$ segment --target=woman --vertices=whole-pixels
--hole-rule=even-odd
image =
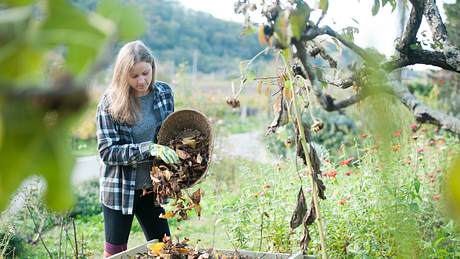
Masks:
[[[154,155],[167,163],[178,163],[179,159],[174,151],[168,147],[155,144],[158,131],[163,121],[174,109],[174,101],[172,91],[168,85],[155,79],[155,62],[150,50],[139,40],[125,44],[118,53],[110,86],[100,100],[96,113],[98,150],[101,161],[100,186],[100,196],[103,209],[105,232],[105,241],[104,256],[107,257],[126,250],[133,218],[135,214],[147,240],[160,239],[165,235],[170,235],[167,219],[160,219],[159,215],[165,211],[156,201],[153,194],[142,196],[142,189],[152,187],[149,175]]]

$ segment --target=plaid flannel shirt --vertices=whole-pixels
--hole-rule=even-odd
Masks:
[[[123,214],[133,214],[133,205],[135,190],[135,184],[137,164],[148,159],[152,159],[147,146],[152,142],[134,143],[132,133],[132,127],[127,124],[123,124],[116,122],[107,110],[109,100],[106,95],[103,95],[98,105],[96,114],[97,134],[98,149],[100,161],[100,200],[103,205],[114,210],[121,210]],[[158,123],[154,130],[156,136],[162,123],[167,116],[174,111],[174,101],[173,94],[170,87],[165,82],[156,81],[153,88],[154,100],[152,107],[155,118]]]

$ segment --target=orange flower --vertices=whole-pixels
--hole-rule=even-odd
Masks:
[[[400,137],[401,133],[401,130],[398,130],[394,132],[393,135],[395,137]]]
[[[352,174],[352,170],[350,170],[344,173],[345,176],[350,176]]]
[[[347,159],[343,161],[340,162],[341,167],[342,166],[346,166],[350,164],[353,160],[353,158],[348,158],[350,159]]]
[[[325,173],[322,175],[330,178],[335,178],[338,173],[336,170],[332,170],[330,171]]]
[[[346,199],[344,198],[342,198],[342,199],[338,201],[338,204],[342,206],[343,205],[346,203]]]

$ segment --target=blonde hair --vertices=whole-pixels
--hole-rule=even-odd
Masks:
[[[150,89],[155,82],[155,61],[151,51],[142,41],[134,41],[126,44],[121,48],[117,56],[114,68],[112,80],[108,89],[108,95],[110,102],[109,101],[108,111],[117,122],[130,124],[131,125],[135,123],[138,118],[140,107],[139,103],[128,83],[128,77],[130,71],[137,62],[146,62],[151,64],[152,68],[152,81],[150,87]]]

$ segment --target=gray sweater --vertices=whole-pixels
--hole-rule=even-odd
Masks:
[[[155,117],[153,113],[152,104],[154,100],[154,95],[152,90],[150,93],[144,96],[138,98],[140,104],[140,108],[141,113],[137,122],[134,124],[132,129],[134,142],[137,143],[154,140],[155,134],[155,128],[158,126],[159,122],[155,121]],[[135,189],[141,189],[144,187],[148,188],[152,186],[150,175],[151,168],[153,164],[151,160],[148,162],[138,164],[136,175],[135,184]]]

